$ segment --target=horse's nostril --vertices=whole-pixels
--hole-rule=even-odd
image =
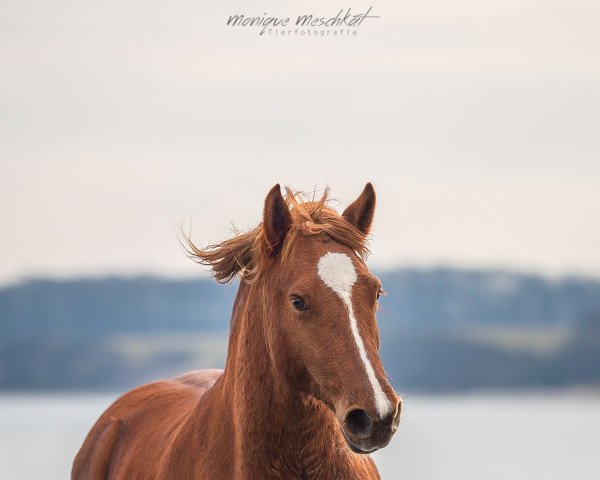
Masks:
[[[367,412],[361,409],[354,409],[349,412],[346,416],[345,422],[346,426],[351,433],[357,436],[362,437],[367,437],[371,434],[373,427],[374,422],[371,418],[367,413]]]

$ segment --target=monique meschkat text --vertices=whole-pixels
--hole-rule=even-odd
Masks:
[[[359,27],[366,18],[380,18],[377,16],[369,15],[373,7],[370,7],[365,13],[352,14],[351,8],[345,9],[341,9],[336,16],[329,17],[319,16],[310,14],[298,15],[293,25],[300,27]],[[266,30],[271,27],[290,27],[290,17],[270,17],[266,13],[262,16],[252,17],[241,14],[235,15],[231,15],[227,21],[227,26],[252,27],[262,27],[259,35],[263,35]]]

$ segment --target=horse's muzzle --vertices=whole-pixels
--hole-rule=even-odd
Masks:
[[[361,454],[369,454],[388,445],[395,432],[397,431],[401,416],[401,403],[399,403],[395,412],[381,419],[373,419],[364,409],[353,409],[347,412],[341,429],[345,439],[349,447],[353,452]]]

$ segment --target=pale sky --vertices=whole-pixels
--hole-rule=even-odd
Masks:
[[[184,257],[172,227],[193,222],[193,236],[200,245],[228,236],[231,221],[243,229],[259,223],[264,196],[275,182],[307,190],[329,186],[341,209],[358,194],[366,181],[373,181],[379,197],[370,264],[375,267],[450,265],[473,267],[506,267],[558,275],[577,273],[600,275],[600,2],[479,1],[361,2],[324,6],[322,2],[263,2],[256,9],[241,1],[221,6],[192,1],[87,1],[2,2],[0,15],[0,285],[34,275],[59,276],[122,274],[197,275],[204,270]],[[356,37],[342,38],[259,36],[255,30],[226,27],[229,14],[295,16],[306,13],[333,17],[342,6],[361,13],[371,5],[378,18],[364,24]]]

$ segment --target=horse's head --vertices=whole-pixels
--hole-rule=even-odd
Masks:
[[[400,418],[400,400],[390,385],[378,354],[379,336],[376,320],[378,299],[382,291],[381,283],[369,270],[361,257],[366,251],[365,241],[372,223],[375,205],[375,191],[368,183],[361,195],[340,216],[322,202],[299,202],[290,190],[286,202],[277,184],[266,197],[262,230],[268,254],[276,260],[260,275],[269,316],[268,341],[275,365],[283,369],[287,379],[324,403],[333,411],[348,444],[355,453],[368,453],[387,445],[397,428]]]
[[[191,254],[199,262],[210,265],[218,281],[228,281],[239,273],[244,281],[252,282],[254,320],[260,321],[274,373],[279,376],[286,391],[305,394],[320,401],[332,411],[349,446],[355,453],[369,453],[388,444],[400,421],[400,400],[389,384],[378,354],[379,336],[376,321],[377,302],[382,289],[379,280],[370,273],[363,259],[367,251],[366,242],[374,215],[375,191],[368,183],[361,195],[340,215],[327,205],[326,193],[320,201],[304,201],[289,189],[286,199],[282,195],[278,184],[271,190],[265,200],[263,223],[259,227],[206,249],[199,249],[188,239]]]

